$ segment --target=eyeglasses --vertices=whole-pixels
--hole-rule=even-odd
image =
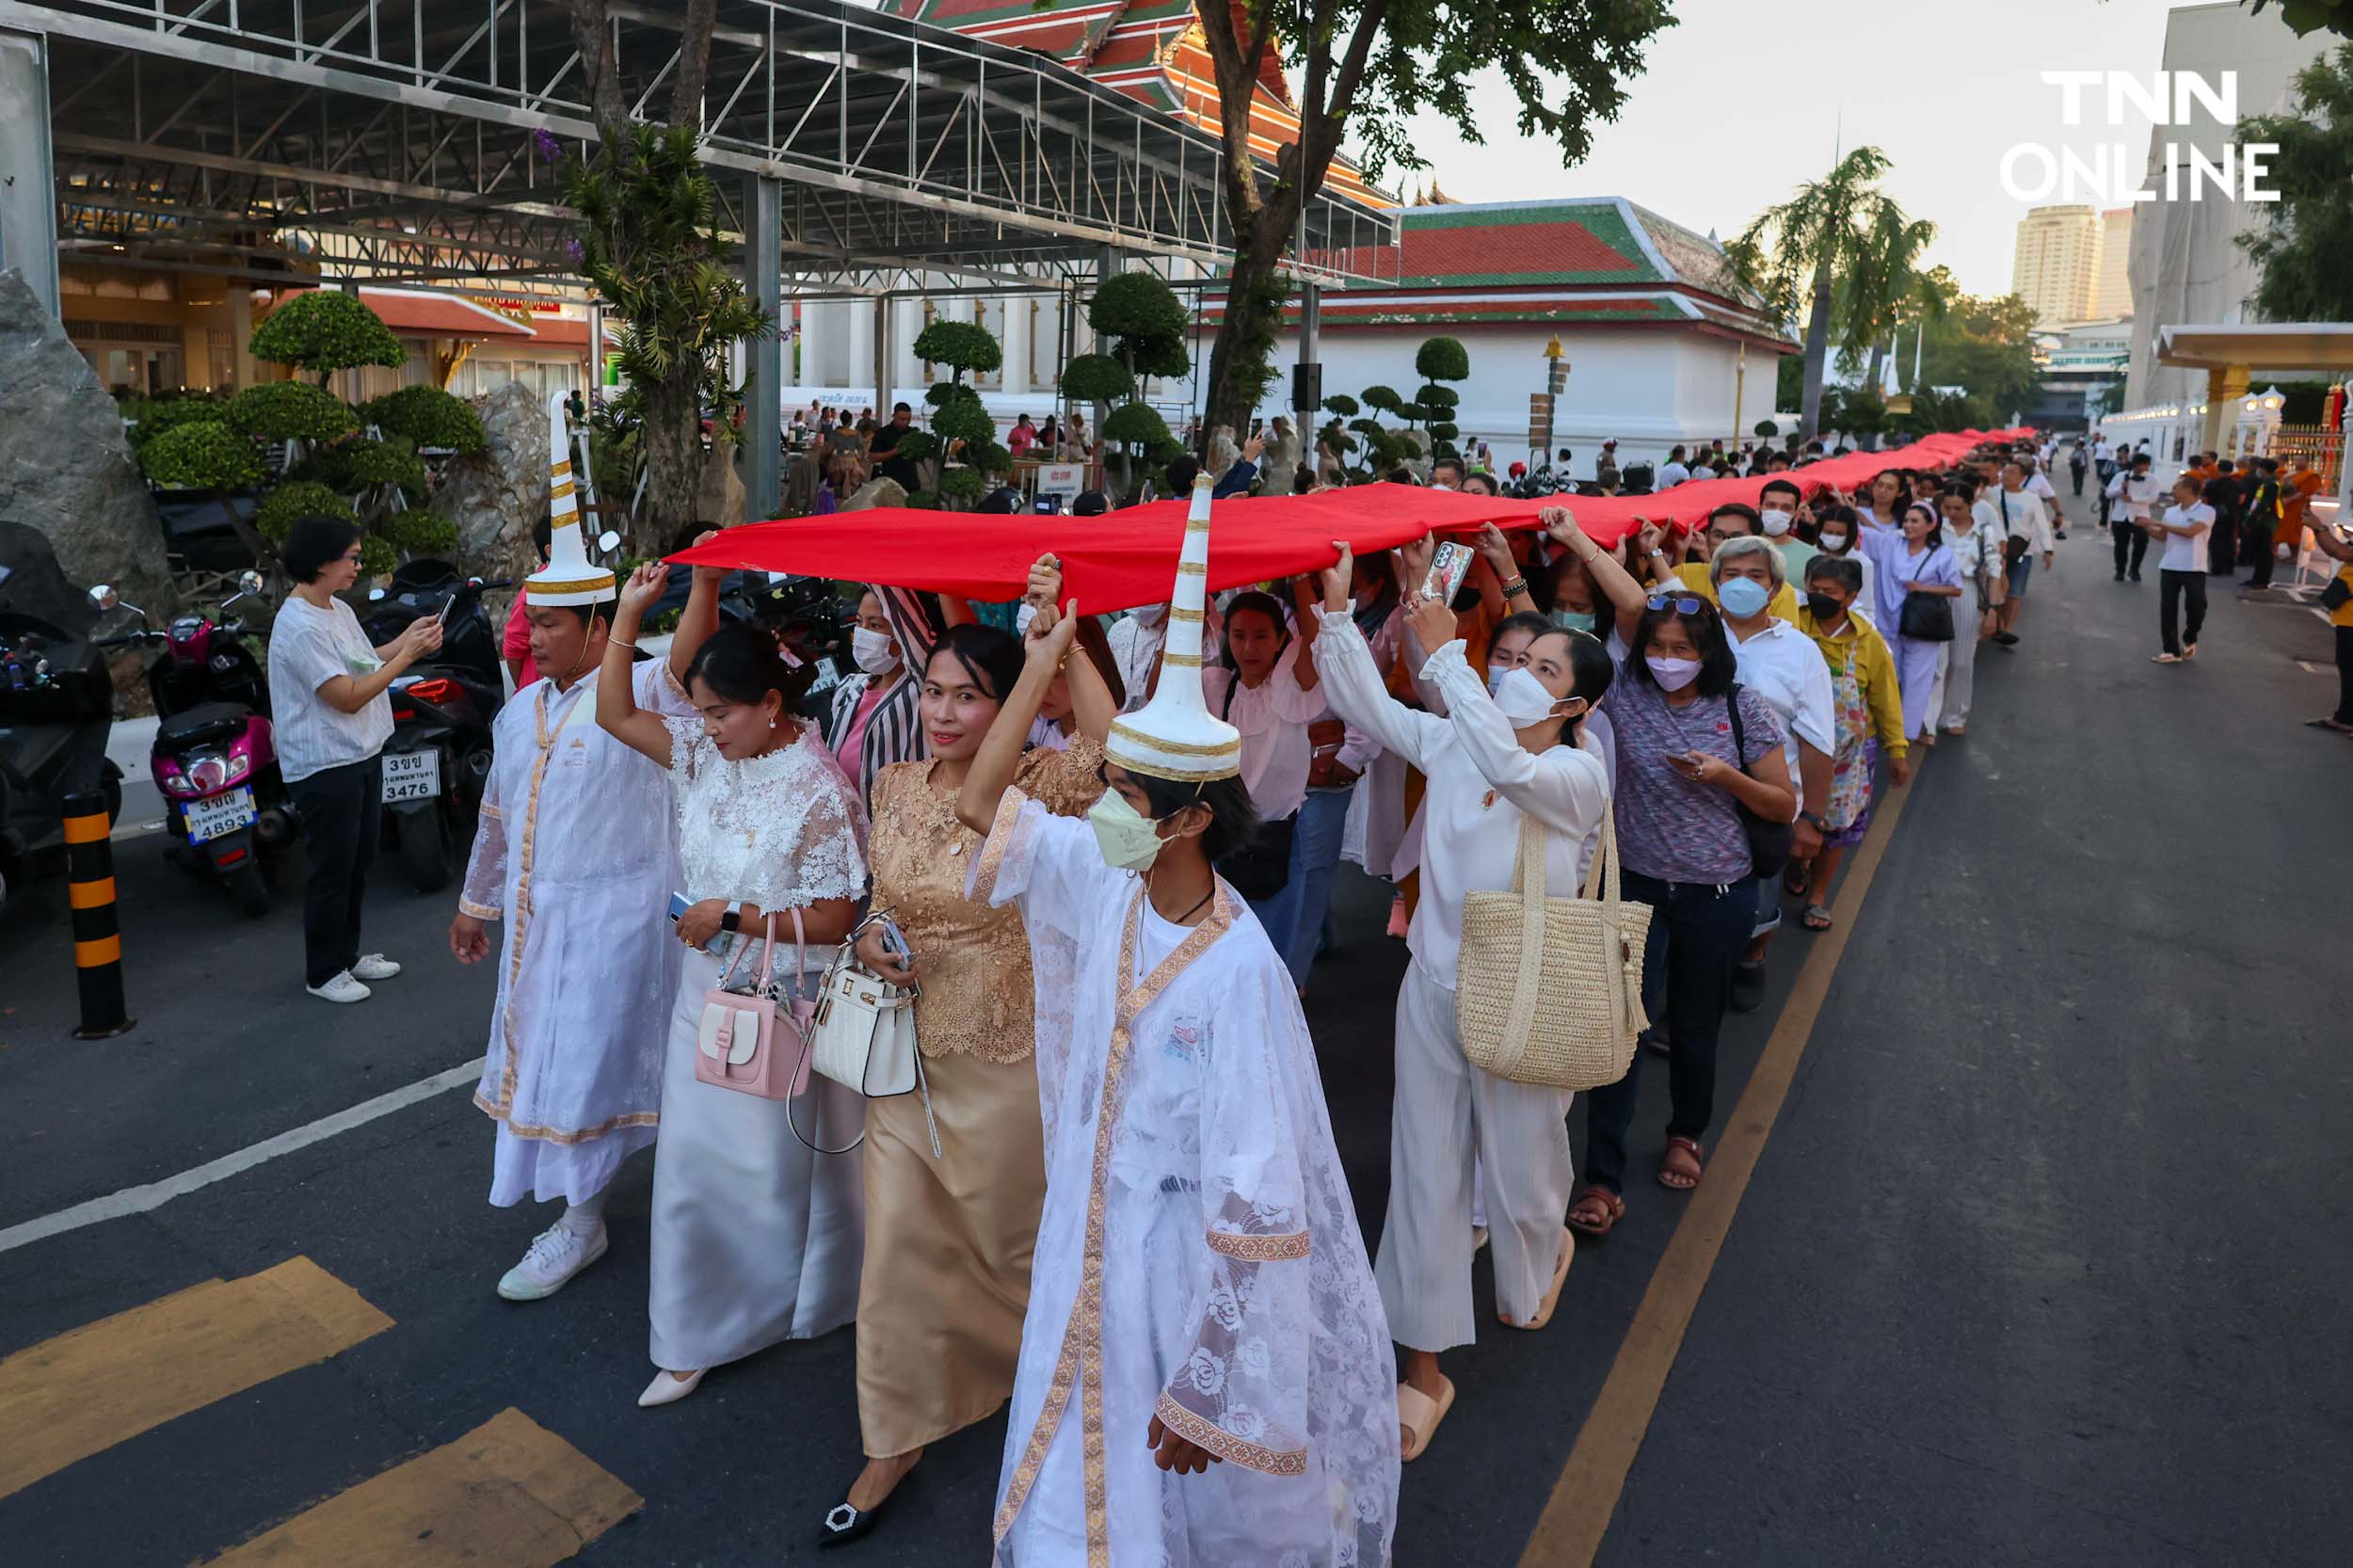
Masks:
[[[1671,595],[1662,593],[1651,597],[1647,601],[1647,607],[1652,611],[1663,610],[1672,606],[1678,614],[1687,616],[1700,614],[1706,601],[1697,596]]]

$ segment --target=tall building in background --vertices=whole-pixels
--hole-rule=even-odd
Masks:
[[[2090,320],[2116,321],[2133,314],[2133,301],[2128,271],[2134,212],[2130,206],[2106,211],[2101,215],[2102,230],[2099,266]]]
[[[2012,290],[2035,311],[2039,324],[2049,328],[2091,319],[2100,282],[2103,218],[2089,204],[2034,207],[2017,226],[2013,261]]]

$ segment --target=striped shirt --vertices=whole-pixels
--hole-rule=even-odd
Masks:
[[[844,758],[839,754],[872,678],[861,672],[845,679],[835,687],[824,730],[825,741],[871,809],[872,782],[881,769],[894,762],[921,760],[925,754],[919,710],[920,682],[904,670],[871,712],[862,735],[857,758]]]

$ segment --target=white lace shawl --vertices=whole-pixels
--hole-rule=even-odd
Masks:
[[[750,903],[765,910],[783,910],[832,899],[856,899],[866,890],[867,873],[862,850],[867,826],[863,805],[839,765],[806,722],[793,744],[760,757],[732,762],[721,755],[704,731],[699,716],[670,715],[664,719],[672,736],[671,794],[679,819],[680,858],[689,899],[720,897]]]

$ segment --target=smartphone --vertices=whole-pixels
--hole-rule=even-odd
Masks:
[[[690,906],[690,903],[681,892],[673,892],[668,906],[668,916],[672,922],[676,923]]]
[[[435,617],[437,625],[445,624],[446,616],[455,600],[456,596],[454,591],[446,600]]]
[[[1421,598],[1451,605],[1466,576],[1474,556],[1470,546],[1448,540],[1437,545],[1433,551],[1429,570],[1421,588]]]

